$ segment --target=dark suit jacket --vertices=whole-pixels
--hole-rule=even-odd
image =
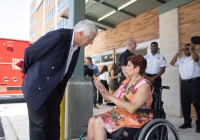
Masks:
[[[32,45],[25,49],[24,59],[23,72],[26,75],[22,85],[22,89],[24,96],[24,98],[28,105],[30,105],[33,109],[37,110],[44,102],[55,87],[63,78],[63,82],[61,86],[61,91],[62,95],[57,96],[62,96],[64,92],[67,83],[70,78],[71,77],[76,65],[79,53],[80,47],[74,52],[68,71],[64,77],[70,46],[73,33],[73,30],[69,29],[60,29],[58,30],[52,31],[48,33],[39,39]]]

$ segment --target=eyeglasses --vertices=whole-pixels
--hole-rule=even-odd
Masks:
[[[189,49],[190,48],[185,48],[184,51],[188,51]]]

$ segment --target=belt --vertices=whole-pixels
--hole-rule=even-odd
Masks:
[[[200,77],[195,77],[197,78],[186,79],[182,79],[182,81],[189,82],[196,81],[194,80],[200,79]]]
[[[154,76],[158,74],[149,74],[147,73],[148,78],[149,77],[153,77]]]

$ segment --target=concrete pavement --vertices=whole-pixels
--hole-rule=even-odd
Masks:
[[[0,140],[29,140],[29,133],[28,129],[29,125],[28,119],[27,108],[25,103],[18,103],[14,104],[1,104],[0,107],[0,114],[1,120],[5,135],[5,138],[0,138]],[[181,140],[200,140],[200,134],[195,132],[195,131],[196,128],[194,120],[192,123],[192,128],[186,129],[180,129],[177,127],[183,123],[183,118],[174,117],[174,116],[167,114],[167,120],[171,122],[174,125],[178,132],[180,136]],[[93,115],[94,115],[107,111],[107,110],[113,108],[104,104],[100,106],[99,105],[100,109],[93,109]]]

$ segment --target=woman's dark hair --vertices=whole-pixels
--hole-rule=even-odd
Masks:
[[[139,55],[131,55],[133,56],[129,56],[127,59],[127,61],[130,61],[134,66],[135,69],[138,65],[140,67],[139,74],[143,76],[145,70],[147,65],[147,61],[143,56]]]
[[[102,68],[100,73],[102,74],[107,71],[108,71],[108,68],[105,64]]]
[[[118,65],[115,63],[113,63],[111,67],[111,69],[109,73],[109,76],[111,76],[111,71],[114,70],[114,75],[117,75],[118,73]]]

